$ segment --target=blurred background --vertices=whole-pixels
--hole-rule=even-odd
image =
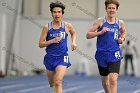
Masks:
[[[43,26],[52,20],[51,12],[49,10],[49,3],[56,0],[0,0],[0,77],[24,76],[38,74],[45,74],[45,67],[43,64],[43,60],[45,53],[45,48],[39,48],[38,44],[42,29]],[[72,75],[83,74],[89,76],[98,76],[98,71],[96,63],[94,57],[96,49],[96,38],[89,40],[86,39],[86,34],[89,28],[93,23],[96,18],[104,16],[105,14],[104,0],[58,0],[62,2],[66,5],[65,13],[63,16],[63,20],[72,23],[75,28],[77,35],[77,43],[78,49],[72,53],[70,46],[71,42],[70,36],[68,40],[69,54],[72,65],[68,70],[67,75]],[[138,12],[140,8],[140,0],[118,0],[120,3],[120,5],[117,16],[125,21],[127,31],[126,40],[130,40],[136,48],[138,53],[140,52],[140,25],[140,12]],[[133,55],[134,71],[136,77],[140,77],[140,61],[138,56],[137,56],[135,51],[133,51]],[[125,61],[123,58],[121,65],[120,75],[124,75]],[[132,73],[131,66],[128,62],[128,75]],[[126,45],[126,42],[121,46]],[[124,51],[124,53],[129,50]]]

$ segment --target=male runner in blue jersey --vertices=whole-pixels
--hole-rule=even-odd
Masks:
[[[67,45],[67,37],[69,32],[71,34],[72,42],[72,47],[71,45],[72,51],[76,49],[77,48],[76,43],[76,35],[75,31],[73,27],[70,23],[62,21],[62,17],[64,13],[65,5],[62,3],[58,1],[57,1],[55,2],[50,3],[50,10],[52,14],[53,19],[52,22],[51,22],[44,26],[39,42],[39,47],[41,48],[46,47],[46,54],[44,58],[44,64],[47,70],[47,74],[49,83],[51,87],[54,87],[54,92],[57,93],[62,93],[62,84],[63,78],[66,72],[68,66],[69,67],[71,65],[69,61],[69,57],[67,53],[68,50]]]
[[[122,58],[122,55],[121,50],[119,46],[119,44],[122,44],[125,39],[126,34],[126,30],[123,21],[117,18],[116,17],[116,13],[118,9],[119,5],[119,2],[116,0],[106,0],[105,3],[106,16],[99,18],[94,22],[92,26],[87,33],[86,37],[89,39],[93,38],[97,36],[97,48],[95,58],[97,62],[100,75],[101,75],[102,84],[104,89],[106,93],[117,93],[117,80],[119,72],[120,66],[120,62]]]

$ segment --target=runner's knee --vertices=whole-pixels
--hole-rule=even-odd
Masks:
[[[54,82],[55,85],[58,86],[62,85],[62,80],[60,79],[55,79]]]

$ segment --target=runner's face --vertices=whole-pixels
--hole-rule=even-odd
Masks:
[[[106,9],[107,15],[107,16],[111,18],[116,16],[117,10],[118,10],[116,5],[114,4],[109,4]]]
[[[54,21],[61,21],[62,19],[62,14],[63,16],[62,12],[62,8],[58,7],[54,7],[56,8],[53,8],[52,16],[53,16]]]

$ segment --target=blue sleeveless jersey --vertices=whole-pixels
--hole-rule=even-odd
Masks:
[[[63,22],[61,23],[61,27],[58,29],[53,29],[52,24],[52,22],[48,23],[48,32],[47,36],[46,41],[53,39],[57,37],[61,37],[62,38],[60,42],[58,43],[54,43],[47,46],[46,49],[47,55],[56,56],[60,56],[66,53],[67,53],[68,50],[67,45],[67,37],[68,35],[65,30],[65,23]]]
[[[120,50],[119,46],[118,39],[120,35],[119,23],[119,19],[117,18],[116,17],[116,22],[113,24],[109,24],[106,19],[104,15],[103,20],[103,25],[100,27],[98,31],[100,31],[104,28],[102,27],[107,27],[108,28],[107,32],[104,33],[104,34],[97,37],[97,51],[113,51]]]
[[[106,32],[103,34],[97,37],[97,50],[95,56],[95,58],[98,63],[98,65],[100,65],[102,67],[107,67],[110,62],[116,62],[122,59],[122,54],[121,50],[119,46],[118,39],[120,36],[119,21],[118,17],[117,19],[116,17],[116,22],[113,24],[109,24],[106,19],[107,18],[103,17],[103,23],[101,27],[98,31],[100,31],[104,28],[102,27],[106,27],[108,28]]]

